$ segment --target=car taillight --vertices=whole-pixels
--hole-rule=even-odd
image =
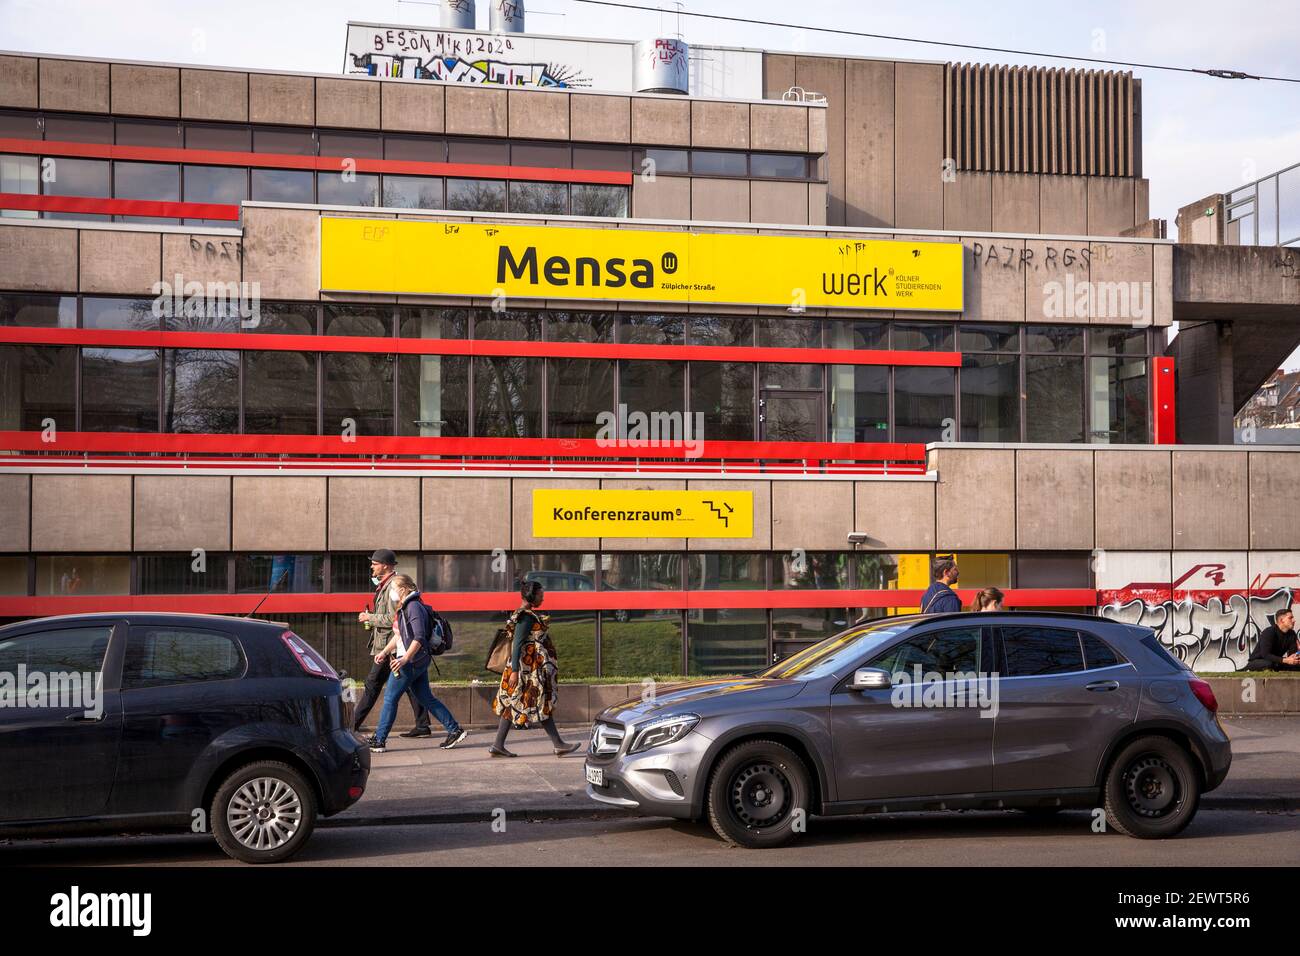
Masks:
[[[1193,678],[1188,681],[1192,691],[1199,701],[1212,713],[1217,713],[1218,705],[1217,700],[1210,684],[1204,680]]]
[[[306,642],[291,631],[285,631],[279,636],[291,652],[301,668],[307,675],[324,679],[339,680],[338,675],[330,665],[312,648]]]

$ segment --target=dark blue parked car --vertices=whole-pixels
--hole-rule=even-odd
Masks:
[[[146,613],[73,615],[25,621],[0,630],[0,831],[57,833],[91,830],[210,830],[226,854],[249,863],[283,861],[298,851],[311,834],[317,817],[334,815],[357,801],[364,791],[371,763],[367,746],[347,728],[339,676],[314,649],[283,624],[222,616]]]

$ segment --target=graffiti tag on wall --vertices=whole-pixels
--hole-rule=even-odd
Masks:
[[[1200,671],[1236,671],[1244,669],[1261,631],[1271,625],[1276,612],[1293,604],[1292,589],[1283,587],[1265,595],[1234,593],[1225,597],[1193,594],[1180,599],[1152,600],[1142,595],[1127,597],[1111,592],[1102,592],[1102,597],[1111,599],[1098,610],[1101,616],[1124,623],[1151,627],[1165,647],[1194,669]]]
[[[538,54],[552,53],[561,56],[575,52],[572,45],[552,49],[553,43],[544,40],[441,30],[413,30],[349,25],[345,73],[391,78],[420,79],[483,85],[566,88],[592,86],[592,78],[583,68]]]

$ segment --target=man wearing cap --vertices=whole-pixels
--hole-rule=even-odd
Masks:
[[[362,725],[375,703],[383,697],[383,690],[391,672],[389,662],[373,663],[373,657],[383,652],[391,638],[397,608],[391,598],[389,585],[397,564],[397,557],[391,549],[378,549],[371,556],[371,580],[376,589],[372,610],[363,611],[357,616],[360,622],[369,626],[371,635],[369,654],[372,664],[364,683],[364,691],[354,710],[353,730],[360,735]],[[401,733],[403,737],[431,737],[430,714],[417,700],[413,691],[408,690],[408,699],[416,716],[414,729]]]

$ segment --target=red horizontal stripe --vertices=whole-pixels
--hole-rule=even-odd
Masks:
[[[169,163],[311,170],[333,172],[343,171],[351,161],[354,171],[364,172],[588,184],[631,185],[634,176],[631,171],[599,170],[359,158],[134,146],[0,138],[0,152],[6,153]]]
[[[146,452],[220,454],[228,453],[283,455],[429,455],[527,457],[648,458],[683,459],[682,447],[612,447],[595,439],[455,437],[428,438],[422,437],[358,436],[348,442],[342,436],[136,433],[59,431],[49,443],[39,431],[0,431],[0,449],[18,451],[63,452]],[[739,441],[703,441],[701,458],[772,460],[787,459],[854,461],[925,461],[925,445],[920,443],[863,443]]]
[[[917,589],[894,590],[658,591],[547,592],[545,606],[548,611],[592,610],[870,608],[905,608],[917,606],[924,591]],[[0,617],[23,617],[78,613],[116,613],[154,611],[184,613],[247,614],[264,598],[261,594],[143,595],[0,597]],[[351,594],[275,594],[265,598],[258,615],[359,612],[374,595],[367,593]],[[426,601],[443,612],[508,611],[519,605],[516,592],[450,592],[426,594]],[[1096,607],[1097,593],[1094,589],[1005,589],[1007,607]],[[977,592],[973,589],[958,589],[959,596],[969,606]]]
[[[943,352],[737,346],[697,346],[621,343],[543,342],[269,334],[222,332],[151,331],[14,327],[0,327],[0,343],[83,345],[108,347],[209,349],[502,356],[772,363],[960,367],[962,357],[960,352]]]
[[[205,203],[146,200],[113,199],[97,197],[81,197],[0,193],[0,208],[7,209],[179,219],[184,218],[235,221],[240,219],[240,205]]]

